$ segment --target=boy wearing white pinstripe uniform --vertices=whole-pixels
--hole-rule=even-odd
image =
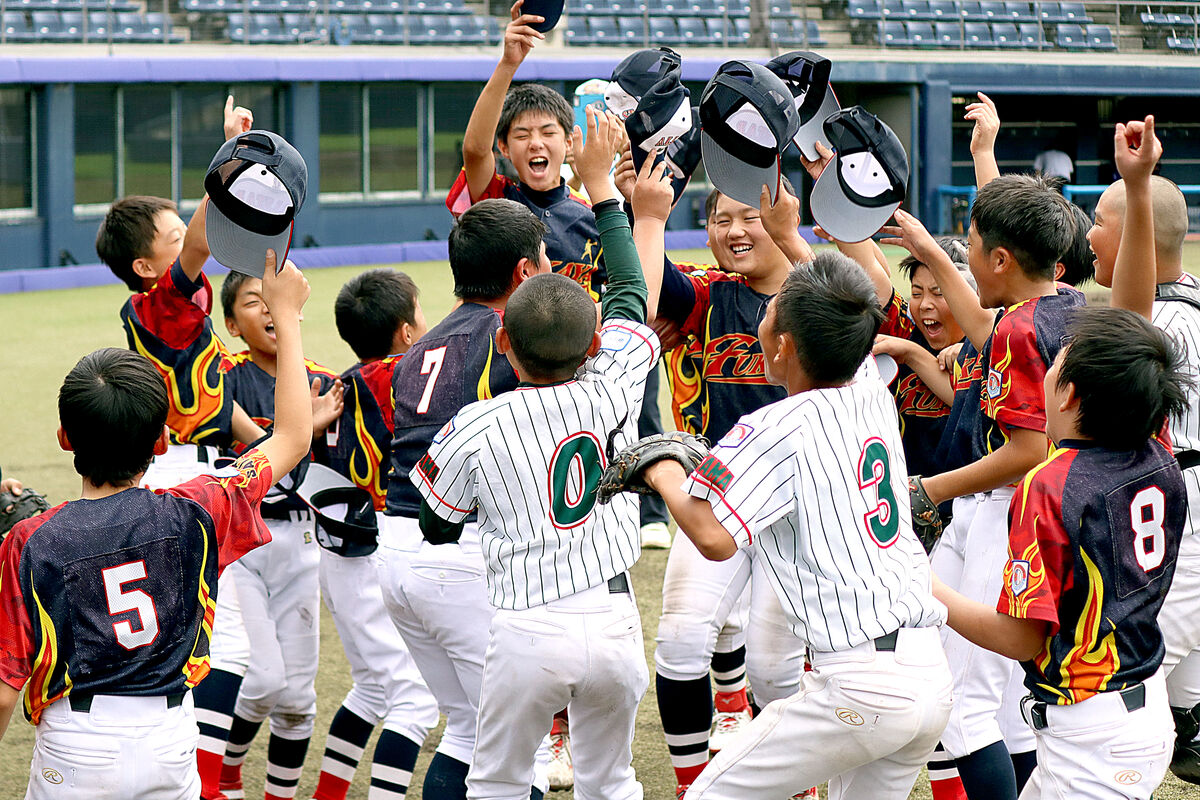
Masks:
[[[643,792],[632,770],[632,743],[637,706],[648,685],[639,613],[630,590],[627,571],[640,556],[638,501],[626,494],[599,506],[596,492],[608,453],[634,440],[645,382],[661,352],[656,334],[644,324],[646,289],[627,220],[606,177],[612,149],[583,147],[575,130],[576,166],[590,189],[608,269],[608,287],[602,302],[602,328],[596,332],[595,307],[587,292],[568,277],[556,274],[532,276],[511,294],[496,342],[522,378],[516,391],[465,407],[442,430],[409,476],[424,498],[420,525],[427,539],[436,543],[456,540],[469,513],[477,508],[493,618],[485,661],[475,749],[466,785],[470,800],[522,800],[529,796],[536,751],[558,710],[568,706],[571,720],[576,798],[583,800],[641,800]],[[588,143],[614,135],[620,123],[588,112]],[[593,187],[608,189],[598,197]]]
[[[855,377],[882,319],[872,284],[860,267],[841,254],[824,252],[809,265],[795,268],[769,306],[759,330],[769,380],[786,387],[790,396],[743,417],[686,481],[681,468],[663,460],[647,469],[646,481],[662,494],[677,523],[708,559],[728,559],[741,547],[753,549],[754,578],[773,586],[795,634],[807,643],[812,671],[805,674],[796,695],[770,703],[736,740],[721,751],[686,792],[687,800],[783,798],[802,788],[829,781],[829,797],[905,798],[943,730],[951,705],[951,678],[938,633],[946,609],[932,597],[929,562],[912,531],[905,481],[906,470],[894,403],[886,386],[874,377]]]

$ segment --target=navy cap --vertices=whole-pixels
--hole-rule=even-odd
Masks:
[[[792,139],[806,159],[816,160],[820,157],[814,144],[819,141],[827,147],[833,149],[823,131],[823,123],[841,108],[829,80],[833,64],[827,59],[810,51],[793,51],[776,57],[767,63],[766,67],[779,76],[792,92],[802,127]]]
[[[277,133],[261,130],[253,130],[226,141],[213,158],[204,181],[209,200],[206,216],[206,237],[213,258],[225,267],[256,277],[263,276],[266,250],[275,250],[278,266],[282,267],[290,246],[295,216],[304,203],[307,180],[307,167],[299,152]]]
[[[544,22],[531,24],[528,26],[540,32],[544,33],[554,28],[560,20],[564,6],[564,0],[524,0],[520,13],[540,16],[544,18]]]
[[[605,93],[605,98],[608,109],[623,119],[628,118],[644,95],[658,82],[672,73],[678,77],[681,67],[681,59],[678,53],[665,46],[635,51],[620,62],[612,73],[610,83]]]

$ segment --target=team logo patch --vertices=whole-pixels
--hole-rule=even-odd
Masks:
[[[848,708],[840,707],[834,710],[837,718],[848,725],[855,727],[862,726],[865,722],[864,718],[857,712]]]
[[[440,469],[433,460],[427,453],[418,461],[417,466],[418,471],[431,483],[435,481]]]
[[[61,773],[51,768],[46,768],[41,771],[42,778],[52,784],[58,785],[63,783],[64,779]]]
[[[1116,783],[1124,785],[1130,785],[1135,784],[1141,781],[1142,775],[1138,771],[1132,770],[1124,770],[1114,774],[1114,779]]]
[[[628,331],[619,329],[609,328],[604,333],[602,339],[602,349],[609,351],[618,352],[622,351],[628,347],[632,340],[632,334]]]
[[[714,488],[723,493],[727,490],[734,476],[725,465],[713,456],[709,454],[694,471]]]
[[[988,373],[986,384],[986,389],[989,399],[995,399],[1000,396],[1002,388],[1002,376],[1000,372],[991,368]]]
[[[455,418],[451,418],[438,432],[435,436],[432,441],[433,444],[439,444],[455,430]]]
[[[1012,560],[1010,563],[1010,589],[1013,595],[1020,595],[1028,588],[1029,582],[1029,578],[1030,562],[1026,560]]]
[[[743,423],[738,423],[717,443],[722,446],[733,447],[737,447],[751,435],[753,434],[754,430],[750,425]]]

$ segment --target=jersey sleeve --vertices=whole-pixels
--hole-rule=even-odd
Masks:
[[[616,200],[608,200],[597,205],[594,210],[607,272],[607,287],[601,302],[601,316],[603,320],[622,319],[645,323],[646,313],[647,290],[640,261],[633,241],[628,219]]]
[[[599,352],[587,362],[587,370],[599,373],[609,380],[627,390],[641,394],[647,377],[658,361],[661,351],[658,338],[654,331],[646,325],[626,320],[614,319],[606,322],[600,331],[601,343]]]
[[[697,335],[700,331],[710,303],[709,286],[713,278],[713,274],[721,274],[714,270],[692,270],[668,262],[664,266],[663,278],[657,313],[679,324],[683,335]]]
[[[1019,428],[1044,432],[1046,423],[1043,381],[1048,367],[1039,350],[1032,320],[1034,304],[1030,303],[1002,316],[993,332],[983,392],[984,413],[1006,429]]]
[[[1069,460],[1068,451],[1057,451],[1050,459],[1029,473],[1019,486],[1011,501],[1009,515],[1009,558],[1004,569],[1004,584],[996,610],[1013,617],[1048,622],[1047,636],[1053,636],[1059,629],[1059,609],[1064,590],[1064,581],[1071,572],[1071,543],[1062,521],[1062,491]]]
[[[203,331],[204,323],[212,309],[213,291],[207,277],[202,272],[196,282],[190,280],[177,260],[169,271],[148,291],[133,296],[130,301],[143,328],[169,348],[176,350],[183,350],[190,346]]]
[[[437,433],[425,455],[421,457],[409,474],[409,478],[430,508],[436,515],[450,522],[461,522],[475,510],[479,440],[487,423],[480,419],[476,409],[466,406]]]
[[[508,179],[495,173],[480,197],[471,198],[465,168],[463,168],[458,175],[447,196],[446,205],[449,211],[456,218],[466,211],[474,203],[484,199],[504,198],[504,189],[509,183]]]
[[[776,426],[767,426],[759,417],[742,418],[712,450],[706,458],[688,477],[682,486],[683,491],[709,503],[718,521],[740,546],[749,546],[755,535],[779,519],[793,508],[797,494],[794,487],[795,478],[794,457],[784,441],[786,435]]]
[[[883,309],[885,317],[881,325],[879,333],[901,338],[907,338],[913,333],[915,326],[909,314],[908,303],[900,297],[894,289],[892,295],[888,303]]]
[[[183,484],[164,490],[175,496],[191,499],[206,509],[212,518],[219,547],[219,569],[223,569],[246,553],[270,541],[271,535],[261,517],[260,502],[274,483],[270,462],[262,452],[256,449],[241,456],[231,467],[216,474],[200,476]]]
[[[19,570],[23,545],[29,537],[21,532],[23,526],[19,523],[0,544],[0,680],[12,688],[19,690],[23,687],[31,674],[34,657],[34,636],[22,590]]]

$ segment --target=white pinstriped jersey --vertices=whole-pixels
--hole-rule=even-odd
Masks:
[[[946,608],[931,595],[931,570],[924,550],[912,531],[906,468],[893,398],[885,385],[877,379],[860,378],[843,387],[807,391],[789,397],[744,416],[682,485],[687,493],[708,501],[721,524],[742,547],[753,547],[757,558],[765,558],[768,576],[796,635],[817,651],[842,651],[900,628],[939,625],[945,621]]]
[[[601,351],[585,363],[572,382],[545,386],[522,386],[509,393],[464,407],[435,437],[428,453],[409,475],[435,514],[455,523],[477,508],[491,604],[498,608],[524,610],[597,586],[630,568],[640,555],[637,499],[624,492],[603,506],[596,502],[596,489],[612,443],[612,453],[634,441],[647,376],[659,357],[660,345],[652,329],[639,323],[611,318],[601,329]]]
[[[1170,335],[1186,352],[1185,361],[1187,373],[1200,379],[1200,310],[1186,302],[1175,300],[1156,300],[1153,305],[1152,320],[1154,325]],[[1187,405],[1182,415],[1172,417],[1168,423],[1173,449],[1177,452],[1190,449],[1200,451],[1200,387],[1193,385],[1187,391]],[[1200,525],[1200,467],[1183,471],[1188,500],[1188,522],[1185,528],[1185,535],[1193,533]],[[1195,277],[1185,273],[1179,281],[1196,288],[1200,283]]]

